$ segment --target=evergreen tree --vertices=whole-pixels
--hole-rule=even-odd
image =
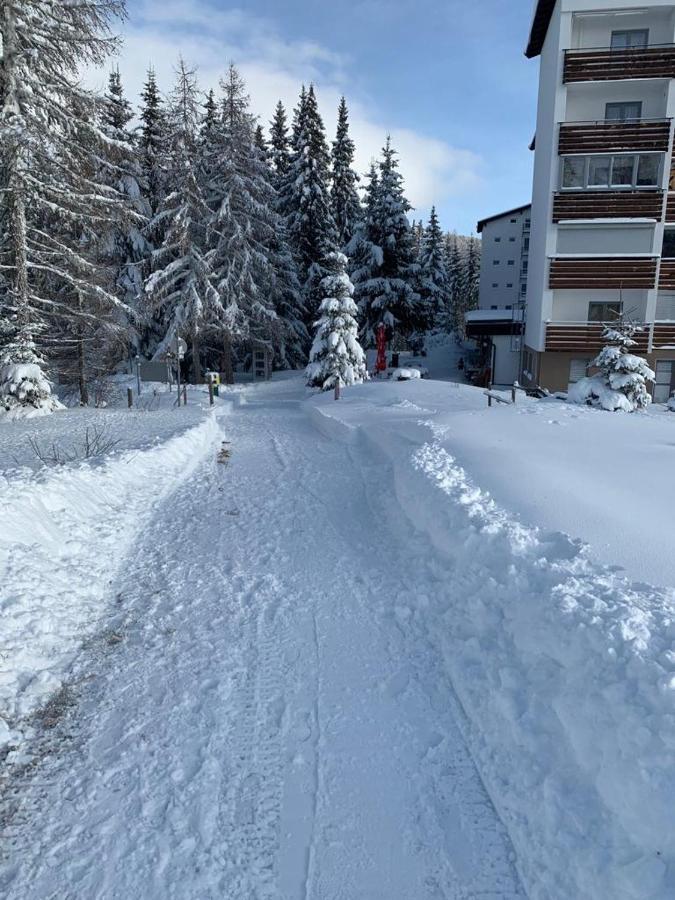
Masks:
[[[254,144],[260,155],[267,163],[269,150],[262,126],[258,124],[255,129],[254,136]]]
[[[169,117],[172,138],[167,161],[167,194],[151,225],[153,231],[163,232],[162,242],[153,253],[153,271],[146,282],[145,291],[150,312],[159,313],[163,321],[164,336],[158,352],[167,350],[178,335],[191,342],[193,379],[197,384],[201,379],[200,358],[200,341],[207,324],[222,311],[219,295],[212,285],[212,270],[206,242],[206,229],[210,214],[198,177],[199,167],[198,153],[199,95],[195,74],[181,59],[178,66],[176,83],[171,98]]]
[[[113,278],[124,301],[131,308],[136,310],[143,290],[143,265],[150,255],[152,248],[142,230],[153,212],[143,190],[144,185],[142,169],[129,125],[133,117],[131,107],[125,97],[119,70],[110,72],[108,92],[100,113],[102,130],[111,140],[114,151],[101,165],[101,179],[112,186],[126,199],[127,207],[135,211],[136,217],[102,230],[100,243],[103,259],[113,270]]]
[[[216,242],[210,258],[222,310],[216,325],[223,341],[226,376],[232,381],[232,346],[240,342],[261,341],[280,352],[283,362],[289,363],[295,339],[307,341],[306,333],[298,323],[299,291],[291,255],[286,245],[283,222],[275,209],[275,195],[267,162],[257,144],[255,121],[249,110],[249,102],[244,83],[235,67],[231,66],[223,84],[222,127],[215,168],[218,173],[216,200],[210,228]],[[276,312],[279,308],[287,322],[282,322]]]
[[[355,299],[363,323],[362,336],[368,347],[374,345],[376,322],[369,322],[368,314],[380,292],[379,274],[383,263],[382,238],[378,223],[379,179],[376,164],[372,163],[367,178],[363,215],[347,248],[347,252],[351,262],[351,277],[355,290]]]
[[[329,391],[337,385],[348,386],[367,380],[368,376],[364,351],[358,341],[357,308],[353,300],[354,288],[347,274],[347,258],[341,253],[331,253],[325,262],[328,273],[320,283],[324,297],[319,309],[320,317],[310,355],[310,361],[306,371],[308,385]]]
[[[281,208],[287,218],[289,239],[298,265],[298,272],[309,317],[315,317],[321,299],[320,284],[325,275],[324,260],[337,249],[337,233],[330,206],[329,183],[330,160],[323,123],[318,110],[314,89],[311,85],[307,92],[303,91],[295,116],[293,150],[291,165],[282,189]]]
[[[388,137],[378,169],[377,183],[372,178],[369,187],[372,197],[367,197],[367,203],[372,203],[372,210],[368,214],[369,223],[361,234],[365,241],[365,247],[358,251],[359,258],[365,257],[368,261],[367,271],[360,264],[357,276],[357,295],[364,325],[364,335],[368,345],[373,345],[379,324],[385,324],[390,338],[407,337],[417,328],[422,326],[419,315],[419,296],[414,290],[413,285],[416,274],[412,233],[407,213],[411,208],[404,194],[402,177],[399,172],[395,151]]]
[[[81,88],[78,77],[83,66],[102,64],[116,44],[109,31],[113,20],[124,13],[123,0],[99,0],[95,3],[4,3],[0,8],[0,45],[2,49],[0,100],[1,193],[6,227],[0,238],[0,266],[4,274],[0,359],[0,407],[17,414],[26,406],[47,412],[57,407],[44,374],[45,361],[37,342],[43,339],[47,311],[52,318],[66,311],[84,317],[123,306],[107,287],[90,249],[102,227],[124,215],[124,200],[115,191],[99,184],[90,175],[94,159],[111,145],[96,125],[97,96]]]
[[[445,259],[444,237],[438,219],[435,208],[432,208],[428,225],[423,234],[419,258],[419,271],[417,283],[420,300],[419,318],[425,330],[440,322],[448,300],[448,276]]]
[[[345,98],[342,96],[339,107],[336,138],[332,146],[332,169],[331,208],[337,231],[338,245],[343,248],[349,244],[361,217],[361,206],[357,188],[359,177],[352,167],[355,153],[355,145],[349,134],[348,111]]]
[[[605,327],[603,333],[604,347],[591,364],[600,370],[595,376],[582,379],[571,387],[569,399],[575,402],[583,402],[610,411],[620,410],[630,412],[643,409],[649,406],[652,400],[647,388],[647,382],[654,381],[655,375],[644,358],[634,355],[631,351],[637,344],[633,337],[642,329],[628,322],[621,320],[616,323]]]
[[[145,191],[153,217],[158,211],[163,198],[163,188],[165,157],[169,139],[165,109],[157,85],[154,70],[150,67],[147,72],[146,81],[141,95],[142,103],[140,114],[141,123],[139,144],[141,156],[140,160],[145,186]]]
[[[276,189],[280,190],[290,167],[291,153],[290,142],[288,134],[287,118],[285,108],[280,100],[276,107],[274,116],[270,124],[270,160],[273,176],[273,182]]]

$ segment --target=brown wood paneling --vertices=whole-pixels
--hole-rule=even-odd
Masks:
[[[675,290],[675,259],[663,258],[661,260],[658,285],[660,289],[672,291]]]
[[[608,122],[604,121],[576,123],[561,123],[559,131],[559,154],[580,153],[592,153],[632,151],[649,151],[668,152],[670,136],[670,119],[630,120],[623,122]]]
[[[670,223],[675,223],[675,193],[669,192],[667,196],[666,205],[665,222]]]
[[[564,83],[570,83],[588,81],[604,81],[622,79],[659,78],[675,78],[675,45],[668,44],[658,47],[638,48],[618,50],[607,49],[583,50],[567,50],[565,54],[564,73],[563,77]]]
[[[660,221],[663,213],[663,191],[564,191],[555,194],[553,204],[553,223],[568,219],[623,218],[653,218]]]
[[[675,347],[675,323],[655,322],[653,328],[653,350],[657,350],[666,348],[671,349]]]
[[[641,257],[570,257],[570,258],[551,258],[549,274],[549,288],[554,289],[607,289],[654,288],[656,279],[656,259]]]
[[[597,352],[603,347],[603,332],[605,327],[603,323],[548,323],[546,329],[546,351],[572,352],[576,351]],[[645,325],[642,331],[637,333],[634,338],[636,342],[635,352],[646,353],[648,349],[649,335],[649,326]]]

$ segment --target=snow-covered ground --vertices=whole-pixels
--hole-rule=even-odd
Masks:
[[[540,900],[664,900],[675,895],[675,591],[673,560],[663,561],[675,416],[654,408],[647,416],[614,415],[549,400],[488,408],[482,391],[445,381],[373,382],[333,395],[308,396],[299,378],[248,388],[226,418],[208,415],[157,447],[97,465],[27,477],[5,487],[6,509],[38,529],[34,546],[7,540],[18,634],[33,635],[37,624],[58,623],[48,653],[54,682],[68,674],[67,695],[48,712],[49,736],[36,726],[34,736],[9,754],[0,823],[5,825],[0,892],[13,900],[50,897],[249,898],[388,900],[531,897]],[[44,587],[37,569],[26,582],[32,554],[55,560]],[[120,515],[129,540],[112,540],[112,524]],[[228,465],[216,461],[222,439],[232,441]],[[70,621],[70,596],[88,600]]]

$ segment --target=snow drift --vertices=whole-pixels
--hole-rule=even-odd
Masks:
[[[13,730],[20,719],[30,713],[58,688],[81,641],[100,620],[115,571],[157,505],[213,448],[219,431],[215,415],[208,415],[200,424],[154,448],[142,451],[126,451],[95,467],[85,463],[73,468],[43,470],[37,474],[23,469],[23,476],[0,484],[0,570],[2,574],[0,658],[0,743],[16,743],[20,736]],[[171,540],[171,535],[157,534],[157,541]]]
[[[442,654],[466,716],[466,735],[487,786],[517,849],[520,870],[534,899],[574,897],[620,900],[664,900],[675,895],[675,766],[675,655],[672,649],[675,626],[674,592],[632,583],[618,573],[591,560],[582,544],[561,533],[547,533],[520,524],[476,485],[443,445],[452,441],[438,422],[383,421],[382,408],[364,402],[361,393],[357,418],[344,405],[314,402],[312,417],[323,433],[348,442],[391,467],[395,496],[403,517],[431,541],[430,558],[419,562],[437,572],[439,556],[443,573],[436,598],[420,600],[420,620]],[[388,523],[402,535],[410,526],[401,520]]]

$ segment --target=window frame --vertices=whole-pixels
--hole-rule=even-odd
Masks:
[[[600,191],[659,190],[661,182],[664,154],[660,152],[632,152],[618,151],[613,153],[575,154],[564,154],[560,156],[559,175],[559,191]],[[613,184],[613,177],[614,163],[616,159],[624,159],[632,156],[633,162],[631,184]],[[637,183],[640,164],[640,160],[644,157],[656,157],[658,161],[654,183],[646,185]],[[582,185],[564,186],[565,165],[567,159],[578,160],[583,160]],[[589,177],[592,159],[609,159],[607,184],[589,184]]]
[[[649,28],[637,28],[633,29],[620,29],[612,30],[610,36],[610,49],[620,51],[640,49],[646,49],[649,45],[649,36],[650,32]],[[629,43],[625,46],[615,46],[614,42],[616,37],[620,35],[644,35],[644,42],[635,44]]]
[[[674,242],[675,244],[675,227],[666,225],[663,230],[663,235],[661,249],[661,259],[675,259],[675,252],[672,256],[670,255],[665,255],[664,251],[666,240],[666,234],[669,233],[673,235]]]
[[[619,321],[623,313],[623,303],[620,301],[588,301],[587,322],[595,324],[614,323]],[[607,314],[603,314],[603,318],[591,318],[591,307],[603,307],[606,309],[609,307],[617,307],[618,310],[612,319]]]
[[[642,115],[643,101],[611,101],[605,103],[605,122],[619,122],[642,120]],[[607,114],[609,109],[617,109],[628,106],[636,106],[638,109],[638,114],[635,116],[629,116],[611,117]]]

